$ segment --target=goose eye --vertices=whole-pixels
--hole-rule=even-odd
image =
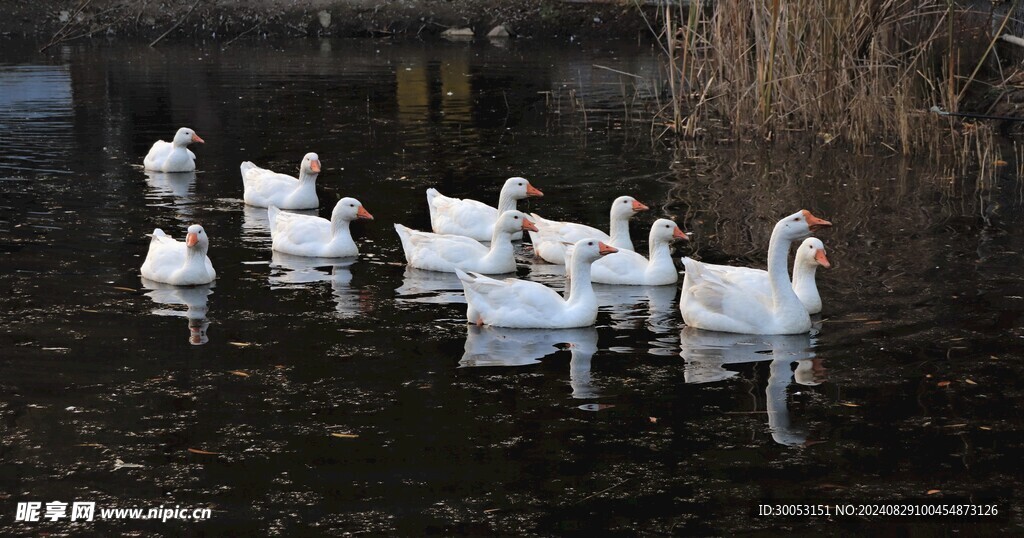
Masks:
[[[519,217],[517,216],[512,217],[517,220],[518,220]]]
[[[593,244],[592,242],[588,242],[588,246],[592,246]]]

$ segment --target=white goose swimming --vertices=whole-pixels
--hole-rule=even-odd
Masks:
[[[159,140],[154,143],[144,159],[144,166],[146,170],[161,172],[190,172],[195,170],[195,155],[186,147],[192,143],[204,143],[203,139],[198,136],[192,129],[183,126],[176,133],[171,142]]]
[[[338,201],[329,220],[317,216],[305,215],[283,211],[273,205],[268,208],[268,217],[272,240],[272,250],[297,256],[330,258],[358,256],[359,250],[350,233],[350,223],[358,219],[374,220],[372,216],[356,198],[346,197]]]
[[[512,177],[505,181],[500,193],[497,208],[472,199],[462,199],[445,196],[433,188],[426,189],[432,229],[435,233],[460,235],[480,241],[490,241],[493,234],[494,225],[501,213],[517,209],[517,201],[530,197],[542,197],[543,193],[531,185],[529,181],[521,177]],[[522,231],[513,234],[513,240],[522,239]]]
[[[300,164],[300,172],[298,178],[261,168],[248,161],[241,163],[240,168],[244,189],[244,200],[246,204],[258,207],[268,207],[272,205],[280,209],[307,209],[320,207],[315,187],[316,179],[322,167],[317,154],[312,152],[306,154]]]
[[[796,251],[792,281],[792,288],[809,313],[814,315],[822,311],[822,301],[816,285],[816,271],[819,266],[831,268],[822,240],[815,237],[809,237],[803,241]],[[753,268],[707,264],[703,264],[703,269],[711,271],[723,279],[746,287],[753,293],[760,293],[764,295],[771,295],[770,281],[767,271]]]
[[[649,259],[636,252],[621,249],[616,253],[603,257],[592,264],[591,277],[592,282],[606,284],[648,286],[655,286],[675,284],[678,279],[678,272],[671,258],[670,243],[675,240],[688,240],[688,236],[670,219],[658,219],[652,226],[649,236]],[[571,258],[572,247],[567,247],[566,256]]]
[[[188,229],[185,242],[180,242],[167,235],[159,228],[154,229],[147,256],[141,268],[142,277],[157,282],[181,286],[188,286],[206,284],[215,281],[216,273],[210,260],[207,256],[209,240],[202,226],[193,223]]]
[[[686,271],[680,299],[680,309],[684,322],[691,327],[726,332],[752,334],[797,334],[809,332],[812,322],[806,308],[792,289],[787,268],[788,252],[792,242],[805,238],[814,230],[832,224],[814,216],[809,211],[803,210],[779,220],[773,230],[768,249],[768,271],[770,294],[752,293],[748,287],[721,277],[713,270],[706,269],[705,265],[689,258],[683,258]]]
[[[480,273],[497,274],[514,272],[516,267],[512,242],[512,234],[536,229],[525,214],[516,210],[503,212],[495,224],[489,247],[471,238],[459,235],[430,233],[413,230],[400,224],[395,224],[395,228],[401,240],[406,259],[410,267],[445,272],[453,272],[459,268]]]
[[[590,265],[602,256],[619,251],[596,239],[583,239],[576,243],[574,249],[571,286],[568,301],[552,289],[540,283],[515,279],[497,280],[475,273],[468,273],[456,268],[456,273],[463,284],[467,302],[467,320],[471,323],[513,328],[569,328],[590,326],[596,322],[598,303],[590,278]]]
[[[620,196],[613,201],[610,212],[610,235],[590,226],[574,223],[546,220],[535,213],[531,215],[539,231],[530,233],[535,253],[550,264],[565,265],[565,243],[575,243],[584,238],[594,238],[620,250],[634,250],[629,231],[629,220],[637,213],[650,208],[629,196]]]

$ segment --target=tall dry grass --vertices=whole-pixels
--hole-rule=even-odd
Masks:
[[[718,122],[740,139],[756,134],[769,139],[791,130],[811,132],[827,143],[840,139],[860,149],[880,143],[904,154],[936,146],[943,134],[942,121],[927,111],[933,104],[955,112],[993,46],[992,36],[964,38],[964,21],[972,15],[954,8],[953,0],[826,0],[804,1],[762,0],[694,0],[684,5],[666,8],[649,22],[668,61],[668,89],[672,99],[661,111],[666,129],[692,138],[704,127]]]

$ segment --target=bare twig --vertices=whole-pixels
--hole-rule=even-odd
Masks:
[[[188,17],[192,13],[202,0],[196,0],[187,12],[169,29],[148,45],[153,48],[158,43],[165,37],[180,26]]]
[[[68,28],[72,24],[76,21],[77,16],[93,1],[91,0],[85,0],[69,18],[63,27],[54,34],[49,43],[42,47],[38,52],[43,52],[52,46],[65,40],[63,39],[58,39]]]

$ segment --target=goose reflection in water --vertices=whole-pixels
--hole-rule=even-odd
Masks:
[[[807,432],[792,425],[787,405],[787,389],[794,379],[800,384],[810,386],[819,384],[825,380],[825,371],[813,350],[812,334],[792,335],[748,335],[707,331],[685,326],[680,333],[681,356],[686,362],[684,376],[687,383],[705,383],[722,381],[736,376],[737,372],[725,369],[725,365],[765,361],[771,361],[769,378],[766,390],[766,407],[769,429],[775,442],[789,446],[799,446],[807,443]],[[793,363],[797,364],[795,375],[792,367]]]
[[[150,171],[146,170],[145,173],[149,187],[153,196],[171,196],[180,199],[187,199],[193,194],[193,190],[196,179],[196,175],[195,171],[189,172],[170,173]]]
[[[540,359],[566,348],[570,351],[570,383],[573,398],[583,399],[599,397],[599,393],[591,380],[591,358],[598,348],[598,333],[594,327],[571,329],[512,329],[488,326],[467,325],[467,334],[464,354],[459,363],[460,367],[511,367],[538,364]]]
[[[314,283],[330,282],[337,313],[343,317],[351,317],[368,312],[370,301],[361,291],[351,286],[353,275],[350,268],[358,258],[319,258],[295,256],[273,251],[270,266],[271,271],[268,280],[272,289],[289,288],[302,288]]]
[[[189,342],[193,345],[202,345],[208,342],[207,330],[210,323],[207,319],[208,307],[208,297],[212,292],[213,284],[188,287],[180,287],[157,282],[142,278],[143,287],[152,290],[144,294],[158,304],[166,306],[186,306],[185,311],[175,309],[161,308],[153,309],[152,314],[166,316],[186,317],[188,321],[189,333]]]
[[[403,278],[403,284],[395,290],[398,301],[414,303],[459,304],[466,304],[462,283],[454,273],[448,273],[411,268],[407,266]]]

